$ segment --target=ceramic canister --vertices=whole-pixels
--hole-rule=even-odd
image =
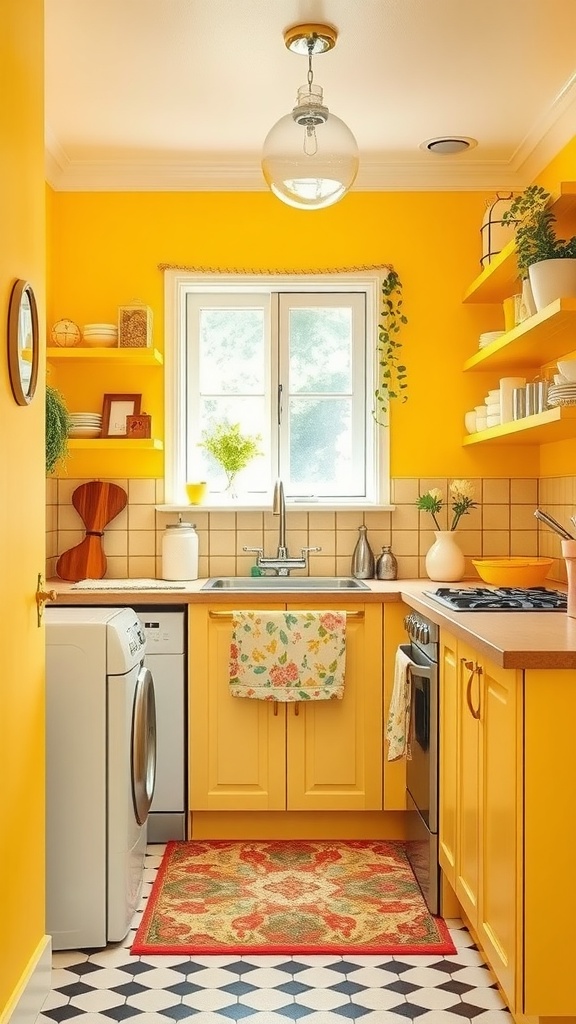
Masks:
[[[180,519],[179,523],[167,525],[162,538],[161,556],[162,560],[162,579],[169,580],[194,580],[198,578],[198,554],[199,544],[195,526]]]

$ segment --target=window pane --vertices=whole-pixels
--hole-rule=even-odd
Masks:
[[[290,402],[289,412],[290,420],[290,492],[297,494],[313,495],[332,494],[351,495],[361,493],[363,488],[364,466],[354,466],[352,455],[352,400],[344,398],[293,398]]]
[[[352,386],[352,317],[350,308],[335,308],[315,306],[314,308],[299,308],[290,310],[289,326],[290,334],[290,393],[350,393]]]
[[[199,329],[200,333],[199,368],[201,394],[262,394],[265,387],[264,375],[265,369],[264,346],[264,318],[262,309],[201,309]]]

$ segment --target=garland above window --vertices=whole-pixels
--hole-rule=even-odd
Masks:
[[[215,267],[161,263],[157,268],[162,271],[176,271],[199,274],[224,275],[284,276],[295,275],[308,276],[330,274],[346,274],[378,271],[383,273],[381,288],[381,305],[376,348],[378,359],[377,387],[374,393],[375,405],[373,412],[374,419],[380,425],[385,425],[391,400],[398,400],[403,404],[407,399],[407,369],[401,359],[402,342],[398,338],[401,328],[409,322],[403,310],[402,283],[398,274],[392,265],[382,264],[348,266],[324,268],[245,268]]]

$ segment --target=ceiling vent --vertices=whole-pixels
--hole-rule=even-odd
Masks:
[[[477,140],[467,137],[451,136],[449,137],[440,137],[427,140],[420,144],[420,148],[439,155],[454,155],[462,153],[477,146]]]

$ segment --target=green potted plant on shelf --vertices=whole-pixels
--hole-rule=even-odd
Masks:
[[[529,278],[537,312],[556,299],[561,298],[576,297],[576,236],[567,239],[559,238],[555,229],[556,217],[550,205],[551,196],[542,186],[530,185],[514,199],[508,210],[502,216],[503,223],[518,221],[515,232],[517,265],[522,280]]]
[[[46,414],[45,460],[46,474],[51,474],[55,469],[58,462],[65,458],[68,452],[68,433],[71,423],[68,411],[64,400],[58,391],[47,384],[46,389]]]
[[[203,431],[199,447],[204,448],[223,469],[227,479],[226,489],[233,498],[235,494],[235,484],[237,473],[243,469],[257,456],[263,454],[259,446],[261,439],[260,435],[254,435],[242,434],[239,423],[231,424],[226,421],[217,422],[210,430]]]

